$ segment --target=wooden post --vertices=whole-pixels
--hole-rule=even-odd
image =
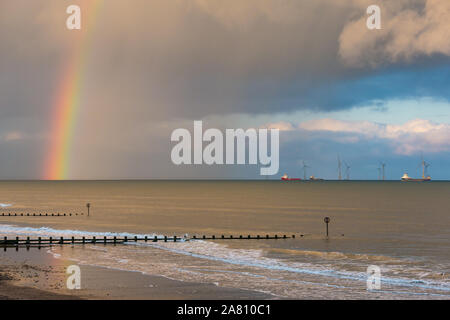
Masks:
[[[115,235],[113,239],[114,243],[115,245],[117,240],[116,237]]]
[[[327,238],[329,236],[329,232],[328,225],[331,219],[329,217],[325,217],[324,220],[324,221],[326,225],[326,234]]]
[[[83,235],[82,240],[82,244],[85,244],[85,237]]]
[[[49,243],[52,244],[52,237],[49,237]]]
[[[167,242],[167,236],[164,236],[164,242]]]
[[[94,245],[96,242],[96,238],[97,237],[93,236],[93,240],[92,238]]]
[[[88,212],[88,218],[90,215],[90,209],[91,205],[92,204],[88,203],[86,205]]]
[[[128,238],[127,240],[127,236],[124,236],[124,242],[127,242]]]
[[[107,237],[105,235],[104,237],[104,242],[105,246],[107,242]]]
[[[177,240],[177,236],[175,234],[173,240],[174,238],[174,242],[178,241]]]
[[[72,244],[74,244],[74,236],[72,236],[71,241],[72,239]]]

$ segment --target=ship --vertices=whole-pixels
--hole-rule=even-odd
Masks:
[[[401,181],[419,182],[426,181],[431,181],[431,177],[429,176],[424,176],[421,178],[413,178],[409,177],[407,173],[404,173],[404,174],[401,179]]]
[[[401,177],[401,181],[412,182],[422,182],[431,181],[431,177],[428,175],[426,175],[426,169],[431,165],[424,161],[423,157],[422,155],[422,159],[419,165],[420,166],[422,166],[422,178],[412,178],[406,173]]]
[[[281,179],[283,181],[299,181],[302,179],[298,178],[291,178],[286,174],[282,176]]]
[[[309,179],[311,181],[322,181],[325,179],[314,177],[314,175],[311,175]]]

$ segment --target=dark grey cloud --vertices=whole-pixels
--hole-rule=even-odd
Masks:
[[[358,23],[365,15],[365,2],[350,0],[341,1],[327,0],[306,1],[274,0],[210,0],[157,1],[137,0],[127,1],[107,0],[96,17],[95,27],[87,31],[93,40],[88,46],[73,149],[72,172],[75,177],[109,176],[121,177],[156,176],[161,173],[173,174],[168,158],[170,147],[169,138],[171,130],[189,120],[215,115],[240,114],[268,114],[305,109],[314,110],[330,110],[350,108],[371,100],[395,97],[396,93],[384,86],[377,86],[374,94],[369,77],[383,76],[386,71],[360,62],[371,46],[361,46],[352,51],[348,47],[349,40],[362,35]],[[14,154],[24,154],[26,158],[43,159],[51,133],[51,118],[64,70],[76,46],[78,34],[65,28],[66,6],[74,3],[81,4],[84,16],[88,16],[89,1],[18,0],[0,2],[0,137],[15,132],[35,140],[16,140]],[[439,67],[448,64],[446,51],[433,50],[431,57],[419,50],[421,55],[413,59],[387,59],[387,67],[427,68],[431,60]],[[404,8],[416,10],[419,20],[430,0],[403,1],[393,9]],[[37,159],[32,166],[25,163],[9,166],[7,170],[21,176],[23,165],[38,178]],[[400,91],[406,96],[419,88],[409,81],[410,91]],[[445,92],[445,80],[440,73],[441,84],[438,92]],[[11,156],[4,162],[13,164]],[[9,155],[11,149],[2,144]],[[367,79],[361,87],[360,79]],[[438,95],[437,90],[430,93]]]

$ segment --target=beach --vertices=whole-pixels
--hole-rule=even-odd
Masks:
[[[11,205],[0,210],[14,216],[0,216],[0,235],[10,238],[87,237],[128,237],[131,241],[121,244],[56,245],[39,249],[10,248],[0,253],[2,286],[25,287],[74,298],[89,299],[450,299],[450,224],[446,209],[450,204],[446,195],[450,189],[450,183],[403,184],[399,182],[327,182],[309,183],[270,181],[111,181],[69,182],[1,182],[2,203]],[[68,290],[65,285],[68,275],[65,270],[70,264],[81,267],[81,290]],[[380,269],[381,287],[376,290],[367,290],[368,268],[374,266]],[[295,238],[263,240],[236,239],[243,235],[295,235]],[[134,237],[164,237],[178,236],[179,242],[133,242]],[[330,217],[329,236],[325,235],[325,216]],[[202,235],[216,236],[216,240],[202,240]],[[88,201],[92,206],[88,218],[85,205]],[[232,235],[235,240],[220,240],[223,234],[227,239]],[[2,289],[2,292],[21,292],[17,290]]]
[[[171,300],[246,299],[272,299],[271,295],[251,291],[218,287],[212,284],[193,283],[173,280],[162,277],[145,275],[138,272],[130,272],[99,267],[80,265],[82,280],[80,289],[69,290],[66,285],[67,276],[66,271],[71,262],[53,258],[46,250],[33,248],[28,251],[21,249],[17,251],[13,248],[5,252],[0,253],[0,300],[69,300],[88,299],[92,300],[125,299],[138,300],[142,299]]]

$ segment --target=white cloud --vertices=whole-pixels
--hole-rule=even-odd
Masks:
[[[329,139],[342,143],[354,143],[370,139],[384,140],[393,148],[395,153],[405,155],[409,155],[423,151],[426,152],[435,152],[450,151],[450,124],[438,123],[422,119],[411,120],[403,124],[385,124],[367,121],[346,121],[326,118],[307,121],[301,123],[296,127],[291,124],[292,130],[296,129],[300,131],[315,132],[325,133]],[[279,122],[278,123],[268,124],[264,127],[271,128],[282,127]]]
[[[296,129],[292,123],[283,121],[279,121],[281,122],[271,123],[269,123],[262,126],[261,127],[261,128],[266,129],[277,129],[281,131],[291,131]]]

